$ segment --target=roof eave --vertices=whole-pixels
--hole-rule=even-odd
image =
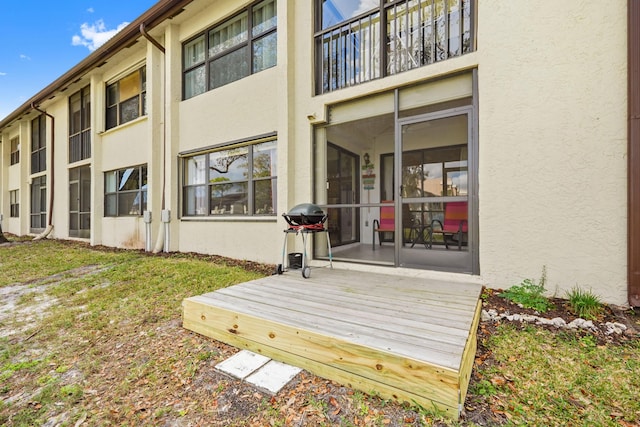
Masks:
[[[28,100],[6,117],[0,121],[0,130],[32,109],[32,105],[37,105],[49,98],[61,89],[80,78],[97,66],[103,63],[124,48],[130,45],[132,41],[141,37],[140,28],[141,24],[150,29],[175,16],[180,10],[194,0],[161,0],[122,30],[68,71]]]

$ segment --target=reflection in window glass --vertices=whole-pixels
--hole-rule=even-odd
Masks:
[[[249,75],[249,58],[247,57],[248,47],[244,47],[215,60],[210,63],[210,88],[216,88],[240,79]]]
[[[199,155],[187,159],[186,164],[186,175],[185,180],[186,184],[190,185],[197,184],[204,184],[206,181],[206,172],[205,155]]]
[[[273,140],[251,146],[245,146],[217,151],[213,151],[207,154],[185,158],[184,162],[183,211],[184,215],[275,215],[276,193],[277,141]]]
[[[253,149],[254,153],[253,160],[253,179],[259,178],[275,176],[276,172],[277,159],[276,154],[276,140],[256,145]]]
[[[276,65],[277,61],[277,33],[272,33],[254,42],[253,47],[253,73],[261,71]]]
[[[237,45],[247,41],[248,37],[247,24],[247,12],[244,12],[212,30],[209,37],[209,56],[214,56]]]
[[[254,36],[276,27],[277,23],[277,19],[276,0],[268,0],[256,5],[253,9],[253,24],[252,33]]]
[[[322,28],[324,29],[340,23],[354,17],[379,7],[379,0],[324,0],[322,3]]]
[[[146,67],[142,67],[114,83],[106,86],[106,129],[110,129],[121,124],[128,122],[146,114]]]
[[[266,0],[249,6],[239,14],[215,26],[183,44],[183,98],[187,99],[275,66],[277,62],[277,0]],[[251,17],[251,28],[249,28],[249,17]],[[208,48],[204,45],[208,40]]]
[[[184,67],[187,68],[191,67],[205,60],[205,43],[204,34],[196,39],[190,42],[186,43],[184,47],[183,54]]]
[[[248,151],[247,147],[242,147],[236,149],[210,153],[209,156],[210,182],[214,182],[218,178],[222,178],[227,181],[237,181],[246,179],[248,174]]]
[[[147,167],[144,165],[105,173],[105,204],[104,208],[105,216],[122,216],[141,215],[147,207]]]
[[[206,90],[206,70],[204,66],[185,73],[185,83],[184,92],[187,99],[205,92]]]
[[[402,175],[403,197],[427,197],[460,196],[468,195],[468,171],[467,150],[466,146],[445,147],[404,152],[402,157],[403,165]]]

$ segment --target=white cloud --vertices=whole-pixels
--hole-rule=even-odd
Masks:
[[[118,25],[117,29],[107,29],[104,21],[101,19],[92,24],[84,23],[80,26],[81,35],[74,35],[72,38],[72,45],[76,46],[81,45],[86,47],[91,51],[93,51],[99,47],[121,30],[127,26],[130,22],[124,22]]]
[[[32,59],[28,56],[24,54],[20,54],[20,59],[25,60],[30,60]]]
[[[94,13],[94,9],[91,7],[87,9],[87,12],[90,13]]]
[[[8,74],[5,72],[0,72],[0,76],[5,76]]]

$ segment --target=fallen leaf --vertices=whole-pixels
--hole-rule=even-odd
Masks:
[[[339,408],[339,405],[337,401],[334,397],[331,397],[329,403],[333,406]]]
[[[499,376],[495,376],[489,381],[495,386],[502,386],[506,384],[506,380],[503,378]]]

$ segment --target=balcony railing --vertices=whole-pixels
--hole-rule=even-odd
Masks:
[[[315,34],[316,54],[316,93],[320,94],[328,92],[448,59],[468,53],[474,49],[474,25],[473,21],[475,0],[403,0],[399,1],[387,1],[385,5],[321,31]]]

